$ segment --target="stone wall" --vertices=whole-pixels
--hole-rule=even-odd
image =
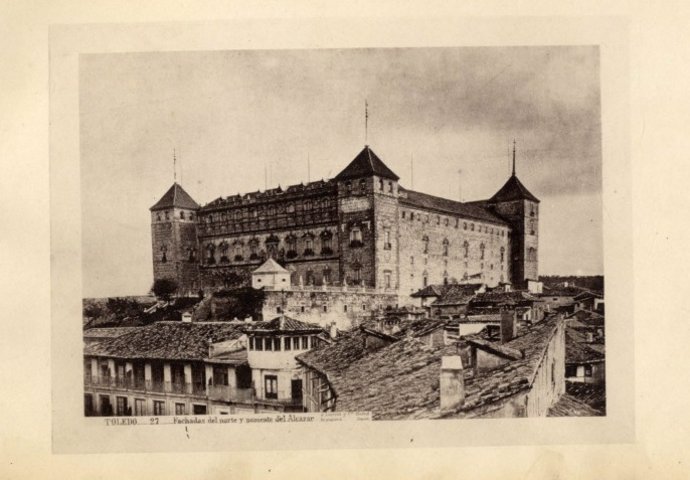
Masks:
[[[178,282],[179,293],[184,294],[195,293],[200,286],[199,278],[197,233],[195,215],[193,210],[175,208],[167,210],[152,212],[152,247],[154,280],[161,279],[172,279]]]
[[[499,225],[440,214],[415,208],[401,207],[399,215],[400,275],[400,295],[408,295],[424,287],[425,274],[427,278],[427,284],[440,284],[469,277],[492,286],[509,279],[511,274],[510,255],[510,228],[504,225]],[[444,244],[447,240],[447,255],[445,255]],[[467,256],[465,256],[465,242],[467,242]],[[428,238],[428,247],[425,254],[425,245]],[[484,245],[483,259],[481,245]],[[479,278],[471,277],[479,274]]]
[[[526,398],[527,415],[531,417],[540,416],[545,416],[548,410],[565,392],[565,331],[563,322],[559,321],[558,325],[547,347],[537,371],[531,389]]]
[[[330,288],[326,290],[314,289],[294,290],[283,292],[267,291],[262,312],[264,320],[271,320],[282,313],[301,321],[318,324],[327,328],[334,322],[339,330],[346,330],[358,325],[364,317],[370,315],[371,311],[396,306],[397,296],[393,294],[357,291],[351,288],[346,291],[335,288]]]

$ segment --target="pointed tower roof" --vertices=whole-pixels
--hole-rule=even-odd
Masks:
[[[273,258],[268,258],[264,263],[251,273],[289,273],[289,271],[276,262]]]
[[[161,198],[157,203],[150,208],[151,211],[159,210],[174,207],[194,209],[198,209],[200,207],[184,189],[180,185],[175,182]]]
[[[517,200],[530,200],[538,203],[540,202],[534,195],[530,193],[517,177],[514,173],[503,186],[494,196],[489,199],[489,203],[493,203]]]
[[[398,181],[399,177],[387,167],[379,157],[366,145],[362,151],[350,162],[351,163],[334,178],[337,180],[342,180],[366,177],[375,175],[381,177]]]

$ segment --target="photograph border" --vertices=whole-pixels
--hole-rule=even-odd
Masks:
[[[632,285],[632,223],[629,132],[629,89],[627,20],[617,17],[548,18],[483,17],[479,18],[423,19],[365,19],[253,20],[199,23],[52,26],[50,38],[50,156],[52,331],[53,452],[68,453],[353,448],[384,448],[605,443],[625,443],[634,441],[633,336]],[[83,418],[81,254],[81,203],[79,165],[79,55],[86,53],[266,49],[400,47],[458,47],[459,46],[600,45],[603,178],[604,271],[606,280],[607,324],[607,417],[593,418],[386,421],[343,423],[244,425],[240,428],[227,425],[106,426],[103,418]]]

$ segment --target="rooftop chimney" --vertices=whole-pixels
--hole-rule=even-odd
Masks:
[[[187,311],[182,313],[182,322],[186,322],[187,323],[192,322],[192,313]]]
[[[517,333],[517,323],[515,318],[516,314],[516,311],[503,310],[501,313],[501,326],[500,330],[501,336],[501,343],[505,343],[511,340],[516,337]]]
[[[465,400],[465,391],[463,369],[461,357],[457,355],[451,356],[442,356],[441,361],[440,386],[440,407],[441,411],[446,411],[454,409],[462,405]]]

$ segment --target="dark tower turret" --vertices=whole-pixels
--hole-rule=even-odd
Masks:
[[[151,214],[153,261],[153,271],[154,281],[160,279],[168,279],[175,280],[178,284],[178,294],[184,295],[196,293],[200,287],[199,282],[197,231],[196,224],[199,206],[185,190],[179,184],[174,183],[155,205],[150,208]]]
[[[538,280],[538,237],[539,201],[521,182],[515,174],[515,144],[513,150],[513,164],[512,175],[503,186],[488,202],[491,207],[511,224],[512,230],[511,243],[512,283],[517,287],[525,286],[528,279]]]

